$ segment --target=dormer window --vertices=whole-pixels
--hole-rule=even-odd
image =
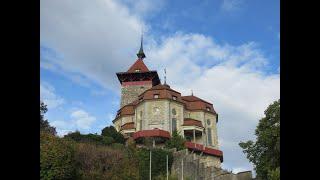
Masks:
[[[210,111],[210,107],[206,107],[206,110],[209,111]]]
[[[159,98],[159,94],[154,94],[154,99],[158,99]]]
[[[135,72],[140,72],[142,70],[139,69],[135,69]]]
[[[176,96],[172,96],[172,98],[173,100],[177,100],[177,97]]]

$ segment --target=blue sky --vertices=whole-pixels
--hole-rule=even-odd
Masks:
[[[59,134],[62,135],[70,131],[78,130],[84,133],[100,133],[102,128],[110,124],[119,106],[120,85],[114,73],[125,71],[134,63],[139,46],[139,41],[142,28],[145,36],[144,46],[146,55],[145,62],[150,69],[158,70],[161,80],[163,76],[163,68],[167,69],[168,83],[175,89],[188,96],[192,88],[195,95],[212,102],[219,114],[218,133],[220,146],[224,153],[224,160],[223,167],[233,171],[252,170],[252,166],[245,157],[238,146],[238,142],[254,138],[254,130],[266,107],[275,100],[279,98],[280,89],[279,64],[280,44],[279,1],[263,0],[259,1],[249,0],[176,1],[156,0],[152,1],[142,0],[76,0],[43,0],[41,4],[40,14],[41,50],[41,83],[40,87],[41,97],[49,107],[46,117],[52,125],[56,126]]]

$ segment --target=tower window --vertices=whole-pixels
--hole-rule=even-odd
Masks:
[[[159,98],[159,94],[154,94],[154,98],[156,99]]]
[[[212,135],[211,128],[207,128],[208,144],[208,145],[212,146]]]
[[[173,107],[172,111],[172,115],[174,115],[175,117],[176,113],[176,111]]]
[[[177,129],[177,122],[176,118],[172,118],[172,132],[176,131]]]
[[[139,69],[135,69],[135,72],[140,72],[142,70]]]
[[[173,100],[177,100],[177,97],[176,96],[172,96],[172,98]]]

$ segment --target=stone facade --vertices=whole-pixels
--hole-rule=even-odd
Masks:
[[[139,85],[129,85],[131,86],[126,85],[122,85],[121,88],[121,99],[120,108],[126,105],[131,103],[135,100],[136,100],[138,96],[146,90],[151,88],[152,87],[152,83],[151,81],[149,82],[144,82]]]
[[[207,163],[218,162],[216,161],[209,160],[207,159],[212,157],[205,156],[201,156],[197,154],[191,153],[189,151],[185,150],[181,150],[173,153],[174,157],[174,160],[171,169],[171,174],[177,175],[178,179],[185,179],[208,180],[252,180],[252,172],[250,171],[240,172],[236,174],[234,174],[230,172],[224,170],[219,167],[210,165]]]

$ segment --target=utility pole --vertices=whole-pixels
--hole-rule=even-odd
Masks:
[[[151,161],[152,156],[151,149],[150,150],[150,169],[149,176],[150,178],[149,179],[151,180],[151,165],[152,159]]]
[[[183,158],[181,162],[182,168],[181,169],[182,175],[182,179],[180,180],[184,180],[183,173],[184,175],[183,168]]]

